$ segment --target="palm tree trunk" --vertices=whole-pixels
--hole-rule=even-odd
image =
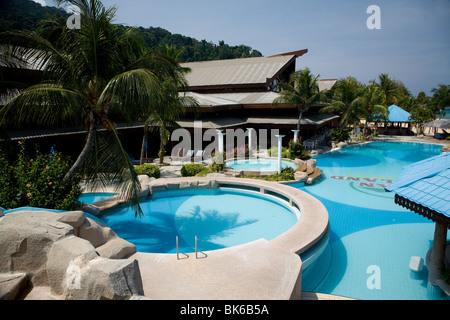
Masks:
[[[89,129],[88,136],[85,144],[79,156],[66,175],[65,174],[64,180],[72,178],[78,171],[82,166],[89,155],[95,143],[97,130],[97,126],[96,126],[95,122],[91,122]]]
[[[140,164],[143,164],[144,162],[144,160],[145,148],[148,135],[148,130],[147,126],[144,126],[144,130],[142,142],[141,147],[140,160]]]
[[[297,130],[300,130],[300,126],[302,118],[303,111],[300,111],[297,125]]]

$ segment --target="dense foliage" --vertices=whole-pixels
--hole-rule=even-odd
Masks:
[[[288,156],[289,158],[294,160],[295,159],[307,160],[311,158],[310,154],[309,153],[301,142],[294,142],[292,139],[289,143],[288,148]]]
[[[344,142],[350,139],[350,132],[346,129],[340,128],[336,128],[331,131],[331,140],[334,142]]]
[[[262,56],[261,52],[255,50],[248,46],[244,45],[231,46],[221,41],[217,44],[204,40],[199,40],[179,34],[174,34],[160,27],[151,27],[147,28],[139,27],[138,29],[141,33],[146,44],[151,48],[160,52],[164,52],[165,46],[173,46],[179,49],[183,49],[182,54],[179,60],[185,62],[252,57],[258,57]],[[39,26],[39,21],[51,15],[59,15],[67,18],[69,16],[63,9],[47,6],[44,7],[30,0],[2,0],[0,6],[0,31],[13,30],[34,30]],[[118,26],[123,33],[128,27],[124,26]]]
[[[181,172],[182,177],[191,177],[196,175],[201,172],[205,170],[206,167],[203,165],[199,163],[190,163],[183,165],[180,172]]]
[[[63,210],[72,210],[76,207],[81,191],[79,184],[80,179],[76,176],[70,179],[64,179],[64,177],[70,167],[70,160],[59,152],[44,155],[37,151],[34,157],[30,157],[26,151],[25,143],[19,141],[20,149],[17,159],[11,162],[6,159],[4,155],[0,152],[0,183],[2,187],[0,189],[0,206],[9,209],[26,206]]]
[[[153,164],[141,164],[143,165],[139,165],[134,168],[136,172],[137,175],[148,175],[149,177],[160,178],[160,171],[159,167]]]

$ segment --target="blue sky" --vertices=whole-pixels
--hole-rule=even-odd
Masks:
[[[319,74],[321,79],[354,76],[360,81],[366,84],[383,72],[403,82],[414,96],[422,90],[429,94],[432,88],[440,84],[450,84],[450,0],[300,0],[230,0],[226,1],[206,0],[192,0],[188,1],[172,0],[102,0],[103,4],[107,7],[114,5],[118,8],[116,22],[128,25],[148,27],[160,27],[172,32],[215,43],[221,40],[230,45],[244,44],[260,51],[264,56],[307,48],[309,52],[297,60],[297,69],[308,66],[314,74]],[[365,12],[370,5],[378,5],[381,12],[381,29],[368,30],[366,22],[371,15]]]

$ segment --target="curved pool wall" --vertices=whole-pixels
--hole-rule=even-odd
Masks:
[[[323,236],[327,235],[328,225],[328,213],[325,207],[316,199],[305,192],[288,186],[272,182],[249,179],[240,179],[225,177],[216,177],[212,178],[200,177],[157,179],[150,182],[149,187],[151,196],[159,197],[164,191],[177,190],[214,189],[221,188],[228,190],[237,190],[241,192],[257,193],[278,201],[282,201],[294,211],[299,212],[297,221],[290,229],[270,240],[273,243],[289,251],[300,255],[313,247]]]
[[[262,157],[264,158],[253,158],[241,159],[237,158],[233,159],[230,159],[225,162],[225,171],[238,174],[252,175],[253,174],[268,175],[272,175],[278,173],[278,158],[269,157],[271,158]],[[295,170],[299,167],[295,162],[290,159],[282,158],[281,165],[282,169],[289,166]]]

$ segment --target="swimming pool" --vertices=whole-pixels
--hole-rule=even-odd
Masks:
[[[257,158],[255,159],[248,159],[234,160],[226,161],[225,165],[230,168],[234,170],[253,171],[278,171],[278,159],[262,158]],[[291,161],[281,160],[281,168],[290,167],[296,170],[297,165]]]
[[[309,270],[303,275],[302,290],[338,295],[360,299],[388,299],[427,300],[427,272],[426,268],[416,277],[412,275],[409,269],[410,256],[419,256],[425,259],[427,252],[432,245],[434,230],[434,223],[418,214],[410,212],[394,203],[394,194],[385,192],[384,188],[396,179],[403,166],[440,154],[442,146],[418,143],[392,142],[373,142],[368,144],[351,146],[331,153],[315,156],[324,176],[323,180],[317,184],[305,186],[299,183],[293,186],[309,193],[321,201],[328,210],[331,229],[331,233],[327,249]],[[377,285],[373,286],[371,282],[375,274],[376,269]]]
[[[214,189],[181,189],[155,192],[151,197],[140,204],[144,214],[143,219],[136,219],[133,211],[127,208],[119,208],[107,210],[100,218],[120,236],[136,245],[137,251],[141,252],[162,253],[176,253],[176,235],[179,239],[179,251],[184,253],[195,252],[195,235],[198,239],[198,250],[203,251],[214,250],[238,245],[262,238],[270,240],[285,232],[297,223],[300,212],[285,201],[273,196],[261,194],[258,192],[221,187]]]

